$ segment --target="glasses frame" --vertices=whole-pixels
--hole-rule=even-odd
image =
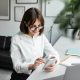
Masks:
[[[33,26],[35,25],[31,25],[29,28],[28,25],[29,27],[28,23],[27,25],[25,21],[24,23],[26,26],[27,27],[32,30],[40,29],[38,30],[40,30],[44,28],[43,26],[35,27]]]
[[[31,28],[30,26],[29,29],[34,30],[38,29],[39,30],[43,29],[43,26],[36,27],[35,28],[33,24]]]

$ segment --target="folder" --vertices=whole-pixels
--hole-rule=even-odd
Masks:
[[[71,55],[80,56],[80,48],[69,48],[66,52],[65,54],[67,55]]]

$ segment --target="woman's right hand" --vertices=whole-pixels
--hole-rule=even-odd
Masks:
[[[44,59],[41,57],[39,58],[37,58],[34,63],[34,69],[38,67],[40,64],[45,63]]]
[[[29,67],[29,69],[36,69],[40,64],[45,63],[44,59],[41,57],[39,58],[37,58],[34,63],[35,64],[30,64]]]

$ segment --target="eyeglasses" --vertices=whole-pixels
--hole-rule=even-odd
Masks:
[[[28,27],[29,29],[34,30],[39,29],[40,30],[44,28],[43,26],[39,25],[38,27],[35,25],[30,25],[32,26]],[[23,23],[27,26],[28,26],[26,23],[26,22]]]
[[[39,29],[39,30],[43,29],[43,26],[36,27],[36,25],[32,25],[29,27],[32,31],[33,30]]]

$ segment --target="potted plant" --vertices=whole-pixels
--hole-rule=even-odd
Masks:
[[[65,7],[64,8],[59,14],[56,18],[54,22],[55,23],[59,24],[59,28],[65,32],[67,35],[67,33],[69,29],[73,29],[72,34],[72,39],[74,39],[77,32],[78,32],[78,33],[80,37],[80,0],[63,0],[65,4]]]

